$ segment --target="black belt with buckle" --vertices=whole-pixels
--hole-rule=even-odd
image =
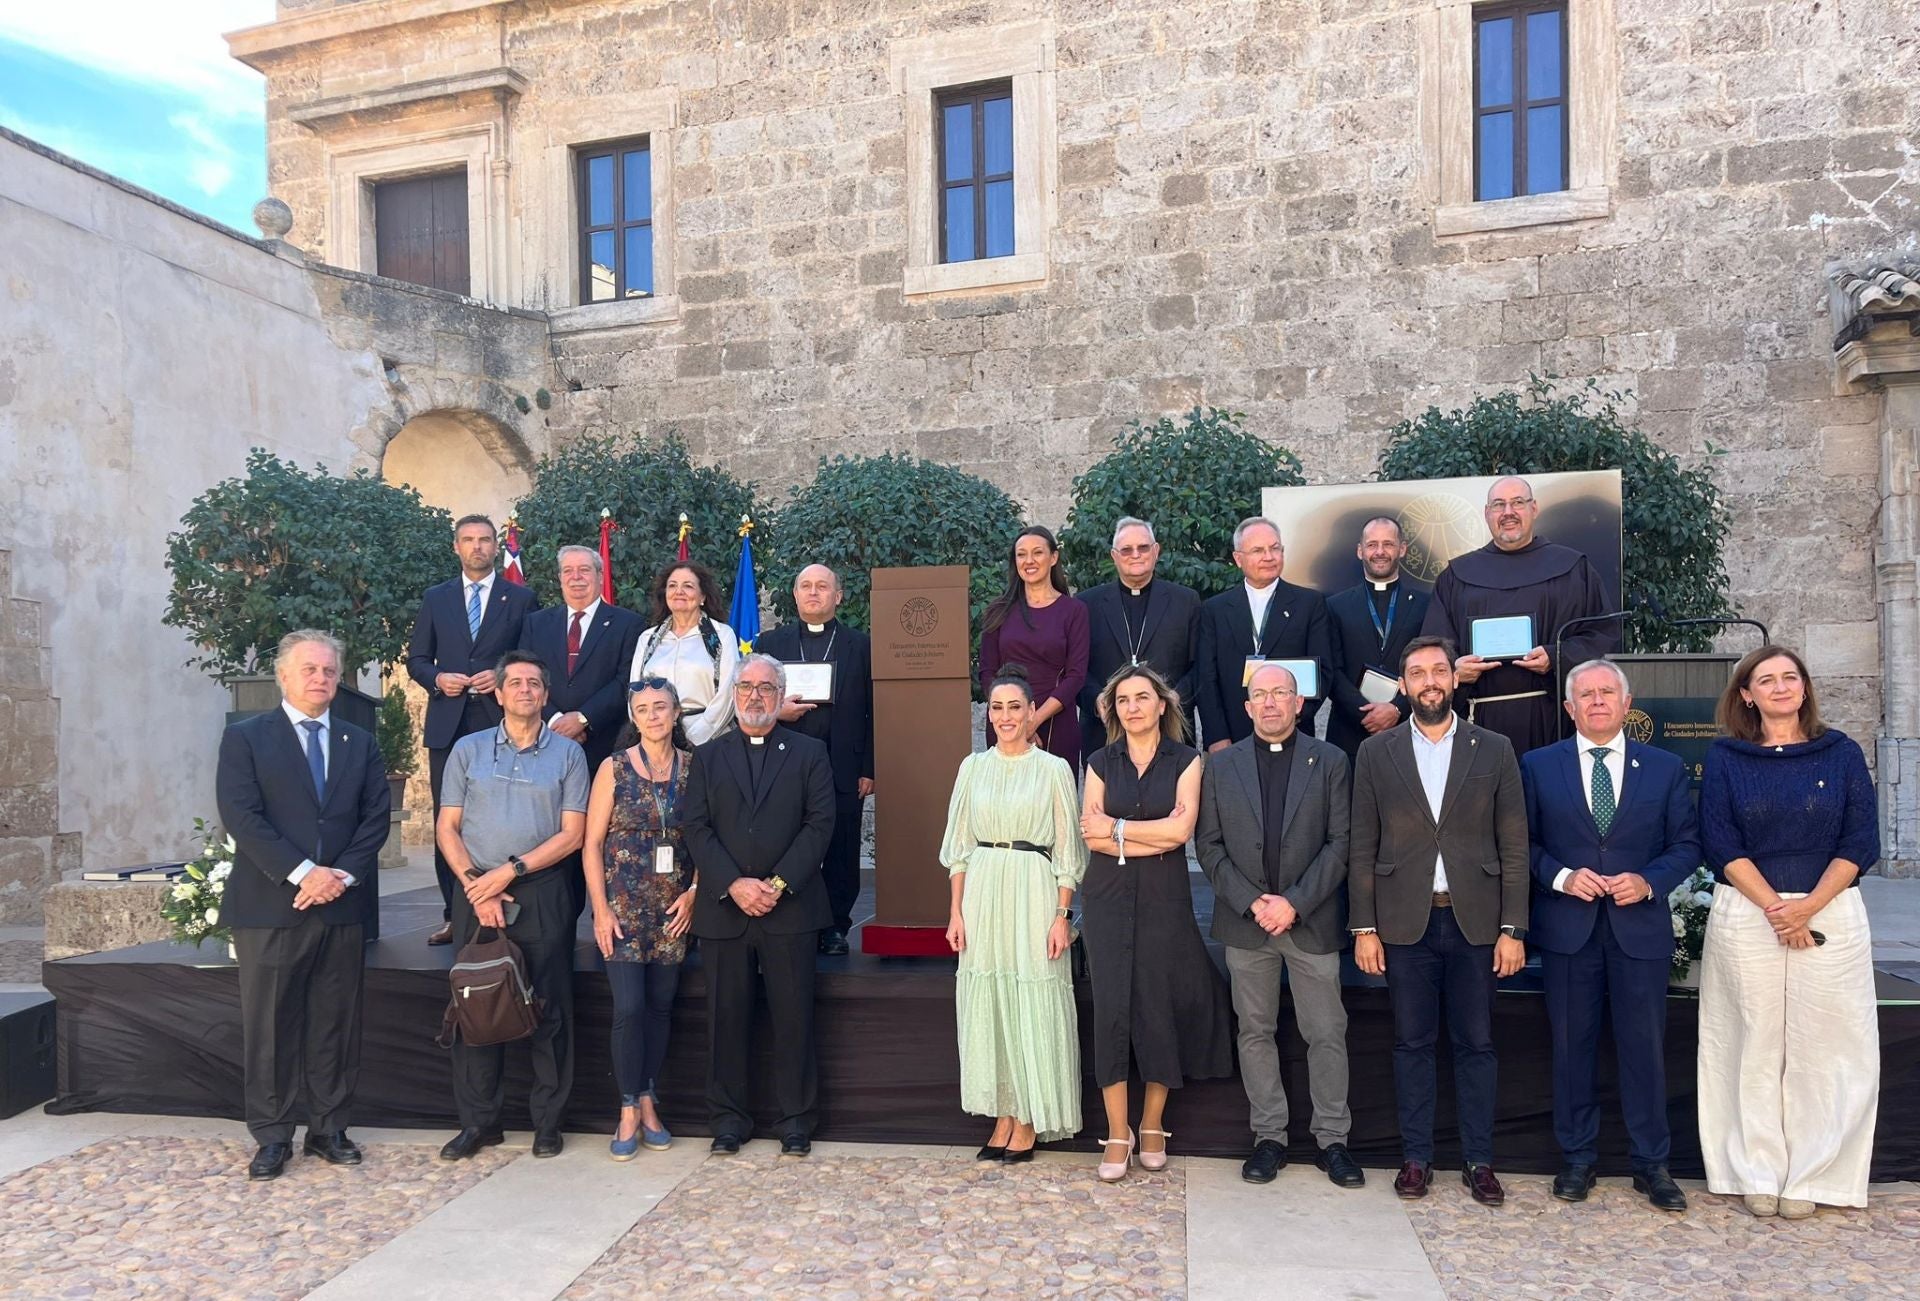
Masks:
[[[1450,892],[1434,892],[1431,901],[1433,907],[1440,908],[1450,908],[1452,903]]]
[[[983,848],[1008,849],[1038,854],[1049,861],[1051,860],[1051,847],[1022,840],[1012,841],[976,841],[976,847]]]

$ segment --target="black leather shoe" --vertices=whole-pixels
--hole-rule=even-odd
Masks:
[[[1331,1182],[1342,1188],[1359,1188],[1365,1185],[1364,1171],[1352,1157],[1344,1144],[1335,1143],[1320,1151],[1316,1163],[1318,1168],[1327,1173]]]
[[[1597,1176],[1592,1166],[1587,1164],[1569,1164],[1558,1173],[1552,1184],[1551,1193],[1554,1198],[1567,1202],[1584,1202],[1595,1185]]]
[[[785,1136],[781,1141],[780,1156],[799,1158],[809,1156],[811,1149],[810,1137],[802,1133],[793,1133]]]
[[[564,1141],[561,1133],[557,1130],[536,1132],[531,1151],[534,1157],[545,1158],[559,1156],[563,1150]]]
[[[1430,1190],[1432,1179],[1431,1166],[1423,1162],[1407,1161],[1401,1168],[1394,1182],[1394,1190],[1399,1199],[1412,1200],[1426,1197]]]
[[[439,1154],[440,1159],[452,1161],[468,1159],[483,1147],[501,1145],[504,1141],[504,1134],[500,1129],[486,1130],[467,1128],[462,1130],[442,1147]]]
[[[741,1149],[741,1140],[738,1136],[730,1134],[719,1134],[712,1137],[710,1145],[710,1153],[717,1155],[737,1155]]]
[[[1469,1188],[1473,1200],[1484,1205],[1499,1206],[1504,1205],[1504,1191],[1490,1165],[1469,1163],[1462,1166],[1462,1184]]]
[[[1251,1154],[1243,1164],[1241,1173],[1244,1180],[1260,1184],[1271,1183],[1288,1162],[1286,1150],[1281,1144],[1273,1140],[1260,1140],[1256,1144]]]
[[[1636,1173],[1633,1179],[1633,1186],[1636,1192],[1644,1193],[1655,1208],[1672,1212],[1685,1212],[1688,1207],[1686,1196],[1674,1181],[1665,1167],[1655,1167],[1643,1173]]]
[[[305,1153],[319,1157],[332,1165],[359,1165],[363,1158],[362,1150],[342,1131],[330,1134],[316,1134],[309,1131],[303,1145]]]
[[[286,1142],[262,1144],[248,1166],[248,1180],[258,1181],[275,1179],[282,1174],[292,1154],[291,1144]]]
[[[821,955],[832,956],[846,956],[849,952],[849,945],[845,933],[836,929],[823,931],[818,941],[818,950]]]

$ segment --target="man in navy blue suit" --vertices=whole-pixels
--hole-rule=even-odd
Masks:
[[[1599,1122],[1594,1083],[1603,1004],[1609,1006],[1635,1188],[1660,1210],[1685,1211],[1687,1200],[1667,1171],[1670,1143],[1664,1058],[1667,986],[1674,941],[1668,895],[1702,863],[1700,834],[1683,764],[1675,755],[1626,739],[1623,728],[1631,703],[1629,683],[1619,665],[1597,658],[1580,664],[1567,675],[1565,706],[1578,735],[1523,755],[1521,763],[1531,841],[1532,937],[1539,951],[1553,1041],[1555,1130],[1565,1162],[1551,1189],[1561,1201],[1584,1201],[1594,1182]]]
[[[601,556],[593,548],[571,544],[558,549],[558,569],[563,605],[533,610],[524,619],[518,648],[538,655],[548,670],[547,725],[554,733],[576,742],[584,749],[589,780],[612,751],[627,719],[628,683],[631,663],[645,624],[639,614],[602,600],[603,574]],[[586,897],[581,855],[576,851],[555,867],[566,879],[576,919],[584,907]]]
[[[342,644],[327,633],[307,628],[282,637],[274,661],[283,704],[228,726],[220,742],[215,797],[220,821],[236,847],[221,907],[238,959],[243,1046],[245,1119],[259,1148],[248,1168],[250,1180],[277,1179],[291,1157],[292,1131],[302,1110],[307,1120],[305,1151],[335,1165],[359,1165],[362,1153],[346,1133],[360,1055],[364,924],[377,915],[377,856],[388,835],[390,802],[385,771],[372,735],[330,714],[342,671]]]
[[[462,571],[459,577],[427,589],[407,651],[407,672],[429,695],[423,732],[429,758],[429,773],[436,826],[442,798],[441,783],[450,749],[459,738],[498,726],[503,715],[495,697],[495,665],[506,652],[519,647],[524,616],[540,604],[529,589],[501,579],[494,569],[498,533],[487,515],[468,515],[455,522],[454,546]],[[443,855],[435,848],[435,871],[443,902],[443,925],[427,940],[432,946],[450,943],[451,900],[456,884]]]

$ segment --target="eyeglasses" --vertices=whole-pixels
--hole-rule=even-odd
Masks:
[[[1249,691],[1249,699],[1256,704],[1265,703],[1283,703],[1299,694],[1293,689],[1261,689]]]
[[[756,698],[777,699],[780,691],[777,685],[769,683],[762,683],[756,684],[744,682],[736,682],[734,689],[737,694],[749,698]]]
[[[1505,511],[1510,508],[1517,509],[1533,503],[1534,499],[1530,497],[1518,497],[1510,500],[1502,499],[1497,499],[1489,501],[1486,506],[1487,511],[1496,513]]]
[[[1247,548],[1237,553],[1251,558],[1260,559],[1283,556],[1283,548],[1279,546],[1267,547]]]
[[[1113,553],[1119,556],[1131,558],[1150,554],[1157,547],[1156,543],[1132,545],[1113,547]]]

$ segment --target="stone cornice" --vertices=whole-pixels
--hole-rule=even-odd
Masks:
[[[412,83],[390,89],[332,97],[288,109],[288,120],[319,130],[359,113],[415,104],[477,92],[492,92],[505,96],[518,96],[526,91],[526,80],[511,69],[502,67]]]
[[[303,46],[440,17],[503,7],[514,0],[361,0],[357,3],[332,7],[225,34],[231,56],[263,72],[262,61]]]

